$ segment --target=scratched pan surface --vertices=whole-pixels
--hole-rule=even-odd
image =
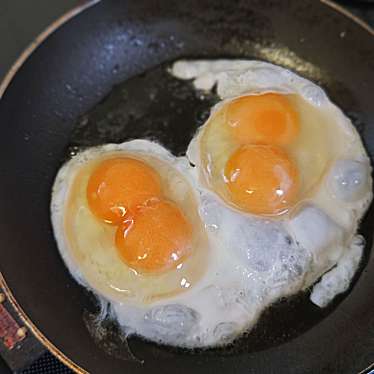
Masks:
[[[97,337],[89,318],[95,311],[95,299],[73,281],[58,254],[51,230],[49,212],[50,192],[54,176],[64,160],[79,149],[94,145],[140,137],[156,139],[176,154],[183,154],[197,126],[203,121],[216,97],[196,94],[189,83],[174,80],[165,72],[171,61],[183,57],[242,57],[262,59],[285,66],[322,85],[333,100],[351,117],[361,133],[370,154],[374,155],[374,38],[369,31],[326,4],[315,1],[255,1],[223,2],[199,0],[171,1],[117,1],[107,0],[88,9],[72,19],[47,38],[26,61],[13,79],[0,102],[0,204],[1,271],[16,299],[31,320],[55,347],[55,353],[61,352],[79,367],[94,373],[207,373],[220,372],[243,373],[355,373],[367,367],[374,361],[374,257],[371,249],[374,212],[370,210],[361,227],[367,241],[366,256],[352,291],[341,297],[328,310],[320,310],[309,303],[307,293],[280,302],[265,313],[254,332],[225,349],[191,352],[162,347],[134,338],[129,340],[130,349],[144,364],[127,358],[127,348],[120,341],[114,324],[102,326],[104,333]]]

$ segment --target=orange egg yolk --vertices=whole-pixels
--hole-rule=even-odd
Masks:
[[[230,131],[235,141],[241,144],[263,144],[286,145],[291,143],[297,136],[299,132],[299,120],[297,112],[294,110],[288,98],[284,95],[272,93],[266,93],[268,94],[245,96],[234,100],[228,104],[226,115],[226,122],[230,127]]]
[[[146,204],[138,208],[136,214],[131,218],[118,227],[116,234],[116,245],[121,256],[125,263],[137,271],[142,272],[162,272],[176,267],[191,252],[192,246],[192,227],[176,204],[170,201],[162,200],[151,200]]]
[[[256,214],[265,214],[272,215],[284,213],[295,200],[298,189],[298,175],[297,168],[284,151],[280,148],[276,146],[266,145],[246,145],[240,147],[234,152],[226,163],[224,172],[226,185],[232,202],[245,211]]]
[[[148,200],[152,198],[161,196],[161,182],[159,176],[153,169],[143,162],[132,158],[124,157],[122,158],[114,158],[103,161],[93,172],[89,179],[87,187],[87,198],[90,209],[98,218],[103,220],[108,223],[117,224],[121,222],[129,211],[134,209]]]

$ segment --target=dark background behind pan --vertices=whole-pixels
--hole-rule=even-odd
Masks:
[[[93,372],[117,371],[124,369],[131,371],[176,372],[228,370],[235,372],[346,372],[359,371],[373,361],[374,302],[369,297],[373,280],[373,262],[369,263],[353,292],[334,312],[307,333],[282,345],[267,344],[271,349],[249,354],[224,352],[193,356],[136,341],[132,344],[146,361],[144,366],[110,358],[94,345],[82,321],[83,311],[93,309],[92,300],[72,281],[57,254],[51,235],[48,213],[48,196],[54,174],[69,150],[69,146],[95,144],[144,134],[141,127],[146,116],[122,133],[109,130],[99,136],[86,124],[95,124],[102,114],[113,113],[113,98],[83,120],[77,132],[76,118],[105,96],[112,85],[180,56],[242,56],[266,59],[297,70],[305,76],[321,84],[335,101],[350,115],[361,132],[371,154],[374,149],[374,129],[368,125],[374,121],[371,91],[373,84],[373,38],[360,27],[316,1],[262,1],[242,2],[238,4],[190,1],[180,5],[172,1],[163,2],[162,7],[155,2],[143,1],[127,5],[119,1],[107,1],[83,13],[49,38],[31,57],[14,80],[0,105],[0,120],[3,125],[0,152],[1,195],[5,197],[0,214],[0,227],[4,248],[1,269],[17,299],[38,327],[66,354],[79,364]],[[201,100],[182,86],[173,88],[186,93],[184,97],[174,95],[162,70],[154,69],[145,76],[132,79],[116,92],[133,92],[140,97],[156,86],[163,108],[176,99],[179,107],[184,103],[185,114],[202,116],[210,100]],[[136,115],[153,115],[159,124],[149,128],[146,135],[162,135],[161,141],[177,152],[183,151],[191,133],[192,118],[181,115],[178,122],[173,112],[167,118],[148,107],[136,108],[138,99],[121,101],[122,115],[133,109]],[[312,325],[311,314],[302,305],[294,326]],[[287,318],[280,318],[274,315],[269,335],[287,322]],[[363,227],[370,244],[372,218],[370,214]],[[162,124],[170,131],[154,132]],[[185,130],[178,135],[179,126],[185,126]],[[106,119],[109,127],[116,121]],[[290,313],[294,309],[286,307],[285,312]],[[270,339],[267,335],[259,343]]]

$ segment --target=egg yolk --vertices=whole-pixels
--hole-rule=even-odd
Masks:
[[[269,145],[246,145],[238,148],[231,156],[226,163],[224,173],[226,185],[232,202],[245,211],[257,214],[267,214],[271,215],[284,213],[295,200],[298,190],[298,177],[297,168],[284,151],[280,147]]]
[[[117,224],[121,222],[129,211],[135,208],[150,199],[161,195],[161,184],[159,176],[153,169],[140,160],[124,157],[122,158],[114,158],[103,161],[93,172],[89,179],[87,187],[87,198],[90,209],[97,217],[108,223]]]
[[[185,217],[183,213],[176,204],[170,201],[153,199],[148,201],[145,205],[139,207],[135,215],[118,227],[115,240],[120,255],[126,264],[137,271],[142,272],[162,272],[176,267],[191,252],[192,246],[192,226]]]
[[[299,120],[297,112],[294,110],[286,95],[271,93],[266,94],[246,96],[234,100],[228,104],[226,115],[226,122],[230,127],[230,131],[236,142],[240,144],[263,144],[286,145],[291,143],[297,136],[299,132]]]

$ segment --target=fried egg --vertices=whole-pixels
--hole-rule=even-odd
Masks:
[[[121,301],[126,300],[133,305],[143,305],[161,298],[169,297],[185,290],[187,284],[193,284],[201,277],[205,270],[209,248],[202,222],[199,217],[195,193],[185,171],[188,166],[186,160],[173,158],[166,150],[154,143],[139,140],[117,145],[111,144],[86,150],[68,162],[58,173],[52,194],[52,220],[59,249],[73,276],[80,282],[112,301]]]
[[[211,115],[191,141],[185,157],[176,157],[160,145],[148,140],[137,140],[87,149],[71,159],[59,170],[52,191],[51,214],[54,233],[59,251],[73,277],[97,296],[104,310],[108,310],[126,335],[135,334],[159,343],[191,348],[216,346],[229,343],[253,327],[263,311],[277,300],[310,287],[322,276],[311,292],[311,302],[324,307],[339,293],[347,289],[361,259],[364,241],[356,232],[360,220],[372,199],[369,161],[358,135],[350,122],[319,88],[312,83],[282,68],[260,61],[179,61],[172,66],[171,73],[181,79],[193,79],[197,89],[212,89],[215,85],[222,101],[212,108]]]
[[[222,101],[213,108],[209,118],[191,141],[187,154],[191,162],[196,165],[196,176],[202,191],[213,193],[220,205],[238,212],[244,217],[256,217],[266,221],[282,224],[294,242],[311,256],[311,263],[305,274],[303,289],[307,288],[328,270],[337,265],[330,275],[325,275],[312,293],[311,300],[317,305],[326,306],[336,294],[346,290],[359,263],[364,245],[361,237],[356,235],[358,225],[372,198],[372,186],[370,162],[357,132],[348,118],[329,99],[323,90],[311,82],[285,69],[265,62],[240,60],[184,61],[175,62],[170,71],[178,79],[192,79],[196,89],[209,90],[215,88]],[[322,285],[333,277],[342,277],[344,273],[344,287],[330,280],[328,289]],[[228,230],[230,222],[222,223],[222,230]],[[345,272],[341,263],[350,269]]]

